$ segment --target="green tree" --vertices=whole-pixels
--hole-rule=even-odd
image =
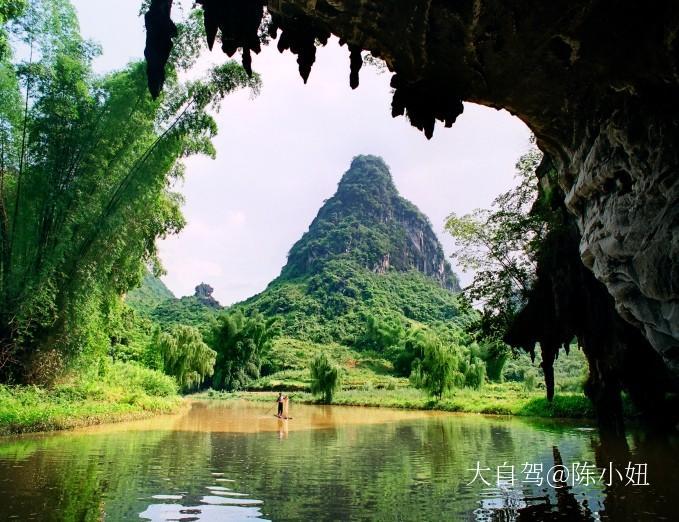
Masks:
[[[240,312],[236,312],[222,315],[218,318],[212,332],[210,344],[217,353],[217,357],[213,385],[216,389],[236,390],[245,386],[251,381],[260,377],[262,366],[270,350],[272,339],[275,334],[275,318],[266,319],[260,314],[246,316]]]
[[[380,316],[368,313],[366,321],[366,332],[362,343],[364,347],[378,351],[383,351],[395,346],[400,345],[404,340],[406,333],[403,323],[400,317],[395,315]]]
[[[409,330],[393,361],[395,373],[399,376],[405,377],[409,377],[413,369],[413,363],[423,357],[424,353],[424,347],[427,342],[428,338],[427,330],[423,328],[416,328]]]
[[[489,339],[482,343],[479,356],[485,364],[487,375],[490,381],[498,382],[502,382],[503,378],[503,371],[505,364],[511,353],[511,349],[504,343],[495,339]]]
[[[180,211],[181,197],[169,189],[183,174],[181,159],[196,154],[215,155],[211,139],[218,131],[208,112],[226,95],[239,87],[258,88],[259,79],[251,78],[233,61],[211,70],[204,80],[182,83],[177,78],[181,64],[191,63],[196,48],[176,46],[168,70],[168,85],[163,97],[153,101],[147,91],[144,64],[136,63],[102,78],[93,75],[90,64],[99,49],[81,38],[75,12],[68,0],[35,0],[17,24],[16,36],[22,38],[30,50],[28,62],[13,63],[9,57],[0,64],[0,230],[0,380],[32,380],[31,369],[39,366],[46,353],[60,365],[82,359],[83,355],[105,354],[109,341],[106,331],[109,314],[122,294],[139,283],[149,264],[157,274],[161,270],[156,254],[156,239],[179,231],[185,223]]]
[[[460,356],[458,370],[464,375],[464,386],[475,389],[480,389],[485,382],[486,376],[486,365],[481,358],[481,351],[476,343],[473,343],[466,351],[458,350],[463,353],[461,357]]]
[[[414,360],[411,378],[414,385],[425,390],[431,395],[436,397],[440,400],[445,392],[456,386],[462,386],[465,382],[465,376],[460,370],[460,355],[455,346],[445,344],[435,334],[429,333],[423,337],[423,358]]]
[[[536,170],[542,158],[541,152],[534,148],[520,158],[516,166],[519,183],[515,189],[502,194],[495,199],[491,210],[478,209],[465,216],[450,215],[444,228],[455,238],[457,249],[452,256],[464,270],[474,270],[473,282],[464,290],[465,296],[481,306],[480,326],[485,336],[500,340],[517,312],[524,306],[529,291],[534,280],[537,261],[536,256],[547,229],[544,219],[538,214],[531,211],[538,197]]]
[[[331,362],[325,353],[319,353],[311,362],[309,368],[311,379],[311,393],[317,396],[321,396],[323,401],[329,405],[332,401],[334,393],[340,388],[340,377],[338,368]]]
[[[11,47],[8,41],[8,32],[7,28],[9,24],[21,16],[25,11],[28,4],[28,0],[0,0],[0,60],[6,59],[12,52]]]
[[[217,354],[203,340],[201,333],[194,327],[182,325],[177,325],[168,332],[157,332],[154,343],[163,360],[163,369],[165,373],[174,377],[179,385],[185,392],[196,389],[204,382],[205,378],[213,375]]]

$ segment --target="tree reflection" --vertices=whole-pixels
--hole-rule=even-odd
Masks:
[[[226,425],[213,417],[229,415],[222,409],[202,407],[162,428],[151,423],[145,431],[125,431],[113,426],[96,433],[26,437],[0,442],[0,519],[12,515],[22,520],[124,520],[138,518],[141,512],[158,521],[161,512],[207,520],[230,511],[274,520],[330,518],[340,520],[356,518],[405,520],[422,519],[525,521],[655,520],[664,517],[674,519],[673,496],[679,477],[677,438],[638,432],[626,438],[607,438],[594,431],[578,430],[563,424],[539,424],[495,417],[448,415],[366,424],[342,424],[342,409],[309,410],[308,415],[316,415],[320,429],[296,429],[295,421],[280,421],[269,418],[254,421],[271,424],[267,431],[244,433],[213,431]],[[519,480],[511,485],[498,484],[492,473],[485,477],[490,485],[470,482],[470,470],[477,463],[492,470],[506,462],[520,470],[524,463],[541,463],[544,469],[586,461],[604,469],[610,462],[621,470],[630,462],[647,464],[650,486],[626,486],[617,481],[608,486],[561,483],[556,487],[527,485]],[[229,420],[229,426],[241,427],[247,420]],[[232,415],[242,415],[242,410],[234,408]],[[187,510],[199,510],[190,516]],[[368,417],[371,410],[361,410]]]

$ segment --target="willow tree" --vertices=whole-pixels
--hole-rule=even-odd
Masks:
[[[309,368],[311,383],[310,390],[312,394],[320,396],[325,403],[330,404],[336,391],[340,389],[340,378],[339,369],[331,362],[326,354],[322,352],[315,357],[311,362]]]
[[[451,346],[444,344],[435,335],[427,335],[423,348],[423,357],[414,361],[410,379],[416,387],[424,389],[431,395],[441,399],[444,393],[455,387],[464,385],[464,375],[459,371],[460,361],[459,353]]]
[[[81,38],[75,12],[68,0],[34,0],[17,25],[15,37],[24,39],[29,61],[3,60],[0,71],[0,239],[0,378],[40,382],[42,368],[58,368],[82,354],[100,352],[108,342],[105,332],[107,314],[113,300],[138,283],[146,266],[158,267],[155,240],[180,230],[185,223],[180,211],[181,196],[171,191],[172,183],[183,175],[181,160],[193,154],[216,155],[211,141],[218,129],[209,112],[227,94],[241,87],[259,88],[258,77],[249,78],[241,67],[231,62],[211,70],[204,80],[181,83],[177,78],[181,70],[191,66],[199,51],[195,46],[175,46],[168,69],[168,87],[162,97],[154,101],[146,90],[146,75],[143,63],[133,63],[123,70],[98,78],[90,66],[98,48]],[[189,22],[185,31],[198,26]]]
[[[163,369],[165,373],[174,377],[180,387],[185,391],[190,391],[199,387],[206,378],[213,375],[217,353],[205,343],[199,330],[195,327],[183,325],[176,325],[168,332],[156,332],[154,343],[163,360]]]

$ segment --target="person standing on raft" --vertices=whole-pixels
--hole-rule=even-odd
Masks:
[[[279,394],[276,400],[277,404],[277,417],[281,418],[283,417],[284,409],[284,403],[286,402],[287,398],[286,396],[283,396],[282,392],[279,392]]]

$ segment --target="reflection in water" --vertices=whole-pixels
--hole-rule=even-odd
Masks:
[[[357,408],[296,406],[293,420],[285,421],[265,414],[266,407],[241,403],[197,402],[184,414],[65,433],[0,440],[0,520],[205,520],[440,520],[518,521],[557,520],[655,520],[673,517],[673,491],[679,483],[676,439],[659,439],[640,433],[621,440],[602,439],[596,432],[561,423],[529,423],[515,419]],[[561,483],[562,487],[502,481],[493,475],[498,465],[513,464],[518,476],[525,463],[541,464],[544,468],[587,461],[602,469],[609,461],[622,468],[630,462],[647,462],[649,487]],[[485,477],[488,484],[478,481],[469,485],[476,463],[490,470]]]
[[[237,492],[223,486],[215,485],[206,487],[208,493],[198,498],[192,498],[182,495],[153,495],[152,498],[156,500],[173,500],[182,501],[182,503],[151,503],[147,509],[139,514],[139,518],[153,522],[186,521],[203,521],[208,522],[215,521],[266,520],[258,506],[262,504],[262,500],[250,499],[246,493]],[[228,480],[223,478],[221,473],[212,473],[216,483]]]
[[[139,515],[142,520],[161,521],[196,521],[215,522],[247,520],[267,520],[261,517],[260,509],[235,506],[201,505],[192,507],[173,504],[155,504],[148,507],[149,508]]]

